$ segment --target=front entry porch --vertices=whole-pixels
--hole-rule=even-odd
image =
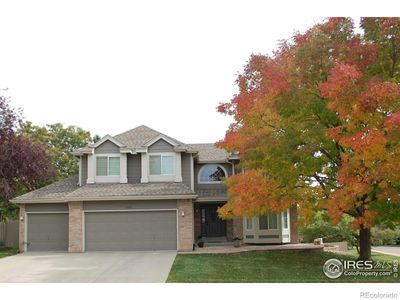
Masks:
[[[201,229],[201,234],[203,238],[213,238],[217,240],[221,238],[226,237],[226,225],[227,227],[226,221],[222,220],[218,215],[217,209],[224,204],[218,203],[209,203],[205,204],[201,204],[200,207]]]
[[[237,236],[242,238],[243,232],[243,223],[242,218],[236,218],[226,221],[219,218],[217,209],[225,204],[225,201],[211,201],[205,202],[194,202],[194,236],[196,241],[200,238],[207,244],[219,244],[233,241],[233,238]]]

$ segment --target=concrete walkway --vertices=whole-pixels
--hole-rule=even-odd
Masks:
[[[385,254],[391,255],[398,256],[400,257],[400,246],[375,246],[377,247],[372,247],[372,251],[380,253]]]
[[[305,244],[294,244],[272,245],[247,245],[247,244],[239,247],[227,246],[209,246],[202,248],[196,248],[196,250],[192,252],[183,252],[179,254],[200,254],[211,253],[209,254],[216,253],[235,253],[253,251],[274,251],[278,250],[283,251],[323,251],[323,245]]]
[[[168,276],[176,255],[176,251],[159,251],[155,252],[140,251],[136,252],[97,252],[75,253],[43,253],[25,253],[7,257],[0,259],[0,282],[19,282],[26,283],[30,282],[37,283],[49,282],[56,283],[72,283],[109,282],[116,283],[120,282],[124,283],[141,282],[165,282]]]

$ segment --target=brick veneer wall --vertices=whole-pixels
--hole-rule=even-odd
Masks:
[[[82,213],[83,209],[83,201],[75,201],[73,202],[69,202],[69,243],[68,252],[83,252],[83,231],[82,233],[83,225],[82,227],[83,217]]]
[[[193,201],[190,199],[177,199],[178,215],[178,251],[191,251],[193,246],[194,240],[194,226]],[[184,215],[181,214],[184,213]]]
[[[201,215],[200,204],[198,203],[194,203],[194,238],[195,242],[201,234]]]
[[[24,252],[25,244],[26,240],[25,242],[25,212],[26,214],[25,204],[19,204],[19,250],[20,252]]]
[[[298,227],[297,206],[292,206],[289,211],[290,217],[290,243],[299,243],[298,228]]]

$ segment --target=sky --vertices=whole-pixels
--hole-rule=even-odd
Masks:
[[[9,97],[12,107],[22,107],[24,118],[38,125],[60,122],[66,125],[75,125],[101,136],[108,134],[114,135],[143,124],[186,143],[214,142],[222,139],[232,119],[216,112],[216,106],[221,102],[228,102],[237,91],[235,79],[252,53],[270,54],[277,46],[278,40],[290,38],[295,31],[303,31],[327,16],[340,15],[353,16],[379,13],[379,8],[352,6],[345,1],[328,2],[331,6],[320,6],[324,2],[310,1],[308,8],[305,1],[195,1],[155,0],[137,1],[70,0],[66,1],[36,1],[2,0],[0,4],[0,87],[9,89],[2,93]],[[320,4],[312,9],[310,4]],[[344,12],[342,4],[347,4]]]

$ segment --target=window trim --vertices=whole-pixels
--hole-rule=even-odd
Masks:
[[[200,176],[203,170],[206,166],[212,165],[216,165],[218,166],[224,171],[225,175],[225,179],[229,177],[229,174],[224,166],[218,163],[207,163],[202,166],[201,167],[198,172],[197,177],[197,183],[200,184],[220,184],[223,182],[221,181],[201,181],[201,176]]]
[[[95,182],[102,183],[104,183],[111,182],[111,183],[120,181],[121,173],[121,156],[120,154],[112,153],[100,153],[94,155],[94,170]],[[112,157],[118,157],[120,161],[120,166],[119,175],[109,175],[109,158]],[[107,157],[107,175],[97,175],[97,157]]]
[[[290,219],[289,217],[290,211],[288,208],[286,211],[282,212],[282,229],[285,230],[289,230],[290,226]],[[284,219],[285,221],[285,217],[284,216],[286,212],[287,227],[283,226],[285,225]]]
[[[262,231],[269,230],[279,230],[279,213],[268,213],[268,214],[261,216],[258,217],[259,220],[258,225],[258,230]],[[276,228],[270,228],[270,216],[271,214],[275,215],[276,219]],[[267,227],[268,228],[260,228],[260,219],[261,217],[265,217],[267,221],[266,223]]]
[[[148,171],[149,177],[152,176],[160,176],[164,177],[175,176],[176,172],[175,167],[175,153],[173,152],[169,152],[171,153],[165,152],[167,153],[149,153],[148,156]],[[151,174],[150,164],[151,156],[160,156],[161,158],[161,174]],[[171,174],[162,174],[163,168],[163,157],[167,157],[166,156],[172,157],[172,165],[173,173]]]
[[[254,229],[255,218],[253,217],[249,218],[245,218],[245,230],[248,231],[253,231]],[[251,227],[250,225],[251,228],[247,228],[250,226],[248,226],[250,223]]]
[[[176,180],[177,175],[180,175],[180,171],[178,165],[179,161],[178,163],[177,153],[173,152],[151,152],[153,153],[148,153],[145,155],[145,168],[147,168],[147,176],[148,182],[175,182]],[[173,158],[173,174],[165,175],[151,175],[150,172],[150,157],[152,156],[172,156]],[[161,160],[161,165],[162,163],[162,158]],[[142,169],[143,167],[144,165],[142,165]]]

